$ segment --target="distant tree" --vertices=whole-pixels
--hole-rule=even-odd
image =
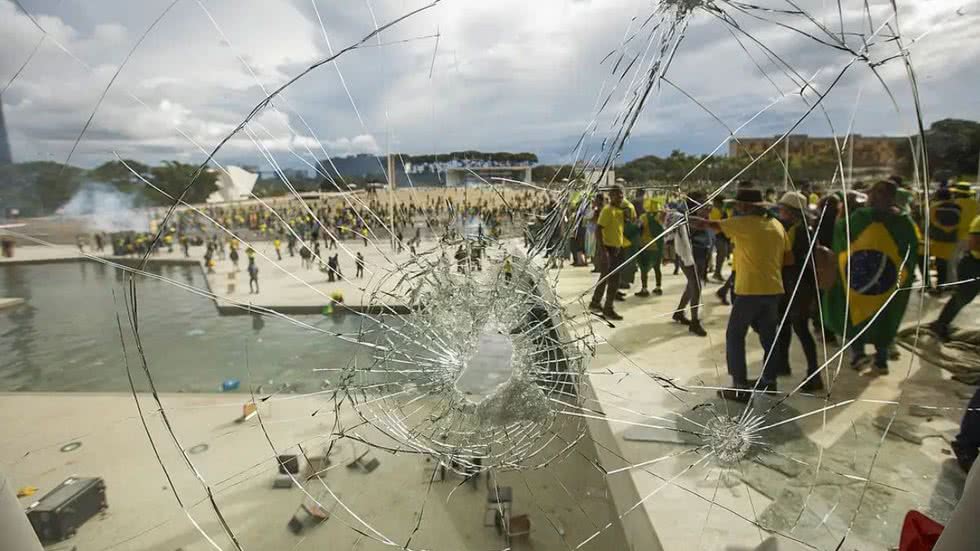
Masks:
[[[189,203],[203,203],[209,195],[217,190],[216,182],[217,176],[215,172],[207,170],[203,171],[195,177],[198,167],[197,165],[182,163],[178,161],[164,161],[162,165],[150,168],[150,173],[154,184],[175,199],[183,192],[184,188],[193,182],[183,200]],[[154,193],[151,199],[155,204],[169,204],[173,201],[159,193]]]
[[[84,171],[82,169],[53,162],[39,162],[35,163],[26,163],[34,172],[33,184],[37,191],[41,209],[45,213],[51,213],[69,201],[75,194],[81,185]]]
[[[267,197],[281,195],[288,191],[279,179],[259,179],[253,187],[252,193],[259,197]]]
[[[125,164],[119,161],[110,161],[102,164],[88,172],[90,177],[106,183],[110,183],[121,189],[127,189],[130,185],[135,184],[143,186],[140,182],[139,177],[132,173],[134,172],[147,178],[150,173],[150,167],[138,161],[132,160],[124,160]],[[126,166],[132,167],[132,171]]]
[[[964,175],[974,176],[977,172],[978,158],[980,151],[980,123],[973,121],[954,119],[945,119],[933,123],[926,132],[926,141],[928,154],[929,168],[934,175],[937,171],[947,171],[957,176]]]
[[[538,165],[532,168],[532,181],[545,184],[555,182],[559,182],[564,178],[572,178],[572,169],[567,166],[545,165]]]

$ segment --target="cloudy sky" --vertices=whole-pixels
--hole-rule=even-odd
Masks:
[[[590,122],[597,123],[588,143],[593,153],[620,123],[616,116],[656,54],[658,38],[648,50],[649,29],[659,20],[670,26],[672,17],[658,15],[626,45],[622,44],[661,3],[644,0],[446,0],[383,32],[379,37],[304,76],[219,152],[219,162],[265,166],[267,154],[284,166],[301,168],[315,156],[395,151],[419,153],[472,149],[536,152],[546,163],[565,160]],[[65,160],[88,118],[96,112],[70,162],[89,167],[119,155],[152,163],[171,158],[195,163],[234,129],[269,92],[318,61],[364,37],[376,27],[428,3],[423,0],[139,0],[19,0],[31,18],[11,0],[0,0],[0,91],[15,160]],[[897,19],[886,0],[872,0],[870,23],[862,0],[841,0],[802,1],[808,16],[739,10],[734,5],[715,3],[731,16],[727,21],[700,10],[691,15],[662,85],[650,98],[623,153],[625,158],[672,151],[709,152],[765,106],[773,104],[738,135],[772,135],[789,129],[809,107],[773,55],[814,84],[805,100],[826,92],[822,106],[803,121],[798,131],[819,135],[845,132],[852,120],[854,131],[865,135],[906,133],[914,127],[915,106],[906,69],[898,58],[877,67],[895,102],[863,59],[836,78],[854,55],[835,47],[843,23],[845,40],[853,51],[861,50],[862,36],[878,33],[868,55],[872,63],[896,55],[900,42],[911,51],[925,123],[948,117],[979,119],[980,1],[901,0]],[[623,79],[612,75],[619,51],[641,59]],[[755,0],[756,4],[789,11],[785,0]],[[611,93],[611,102],[597,115],[597,102]]]

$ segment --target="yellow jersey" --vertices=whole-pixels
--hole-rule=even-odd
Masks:
[[[775,219],[754,215],[743,215],[717,221],[724,233],[735,241],[734,253],[735,277],[735,295],[778,295],[783,293],[782,270],[785,254],[791,250],[791,243],[782,225]]]

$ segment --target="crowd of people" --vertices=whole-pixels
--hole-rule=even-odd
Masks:
[[[204,247],[203,260],[208,272],[213,274],[218,261],[230,260],[236,273],[239,269],[241,243],[270,242],[276,259],[299,256],[303,269],[318,269],[326,275],[328,283],[344,279],[340,249],[348,249],[343,256],[354,264],[354,279],[364,278],[364,253],[350,251],[348,247],[392,242],[397,254],[408,250],[414,255],[423,238],[457,242],[469,230],[479,243],[485,236],[497,238],[517,235],[533,220],[539,219],[552,210],[553,204],[546,194],[535,191],[460,189],[447,191],[401,192],[393,197],[394,208],[389,208],[391,197],[374,193],[334,194],[318,198],[273,200],[262,203],[242,203],[175,210],[169,218],[164,218],[165,211],[160,211],[149,232],[128,231],[77,237],[77,245],[83,253],[88,246],[96,253],[105,253],[108,244],[114,256],[138,256],[163,250],[172,253],[177,249],[186,258],[191,258],[191,247]],[[258,294],[258,270],[254,249],[246,245],[250,291]],[[478,266],[482,253],[480,247],[467,248],[466,266]]]
[[[761,190],[749,181],[739,183],[732,198],[696,192],[646,197],[644,189],[636,189],[632,200],[626,200],[622,181],[594,199],[591,218],[569,246],[575,264],[577,250],[593,263],[598,276],[588,308],[608,320],[623,320],[615,305],[626,299],[639,271],[640,287],[632,301],[650,297],[648,273],[655,272],[654,295],[663,294],[661,266],[673,264],[674,274],[683,274],[685,284],[672,319],[700,338],[707,335],[701,322],[702,293],[711,278],[720,285],[715,293],[721,304],[730,305],[725,336],[726,362],[732,385],[717,392],[723,399],[747,403],[760,391],[777,391],[777,378],[791,374],[789,347],[794,333],[799,341],[807,364],[800,391],[817,392],[824,390],[814,332],[849,348],[851,368],[872,377],[888,373],[888,362],[897,358],[896,338],[914,288],[936,296],[950,295],[938,318],[924,326],[938,339],[949,339],[951,323],[980,290],[980,219],[975,192],[967,183],[941,184],[931,197],[920,197],[895,176],[843,193],[821,193],[805,183],[778,196],[773,190]],[[973,464],[980,446],[980,391],[973,399],[953,448],[962,465]],[[750,378],[746,361],[746,339],[750,328],[757,333],[763,350],[763,366],[757,379]],[[922,239],[926,208],[930,212],[928,242]],[[730,274],[723,273],[730,260]]]
[[[176,211],[167,223],[166,233],[192,238],[196,235],[211,235],[219,228],[226,228],[246,240],[270,240],[277,237],[288,242],[303,241],[314,242],[322,238],[327,248],[336,248],[336,241],[376,239],[387,240],[393,231],[406,248],[409,241],[418,240],[423,236],[440,236],[463,218],[479,219],[488,233],[497,237],[512,227],[519,227],[531,216],[547,212],[551,206],[545,194],[529,191],[504,194],[485,190],[468,190],[454,196],[431,193],[420,194],[401,192],[393,199],[380,194],[337,194],[300,201],[296,199],[280,199],[273,202],[205,207],[200,213],[189,209]]]
[[[551,261],[570,258],[574,266],[591,266],[598,275],[588,308],[610,322],[624,319],[615,306],[622,301],[647,301],[664,293],[665,266],[685,281],[671,318],[695,337],[708,336],[702,322],[705,287],[715,283],[714,298],[730,308],[725,336],[726,362],[732,384],[717,393],[726,400],[749,403],[759,391],[776,392],[778,379],[792,374],[789,349],[794,334],[802,347],[806,369],[798,388],[805,393],[824,390],[815,335],[848,348],[850,367],[865,375],[884,375],[897,357],[896,338],[914,288],[939,298],[949,296],[938,318],[923,326],[939,339],[948,339],[956,316],[980,292],[980,222],[975,191],[966,183],[940,184],[928,198],[906,187],[898,176],[842,192],[824,192],[806,183],[780,194],[747,181],[738,183],[732,194],[634,189],[629,200],[622,180],[598,194],[586,206],[574,199],[568,212],[590,213],[573,225],[567,215],[548,238],[547,253]],[[524,236],[527,247],[533,248],[556,217],[554,194],[524,191],[495,200],[493,191],[482,190],[456,197],[433,194],[416,201],[404,198],[391,209],[378,196],[338,197],[275,204],[207,207],[202,214],[183,209],[172,217],[155,246],[172,251],[178,246],[189,257],[191,245],[205,246],[205,265],[212,271],[216,260],[228,258],[238,270],[239,240],[215,231],[220,225],[246,241],[272,241],[276,260],[300,255],[304,269],[321,269],[330,282],[344,280],[339,247],[354,264],[354,278],[364,277],[364,255],[349,248],[391,241],[398,252],[408,249],[413,253],[423,236],[456,244],[453,259],[462,273],[482,269],[483,237]],[[109,242],[115,254],[144,254],[154,241],[154,233],[128,233],[93,238],[99,251]],[[980,446],[980,412],[954,449],[971,464]],[[764,361],[757,378],[750,378],[745,345],[750,329],[759,335]],[[245,249],[251,292],[258,293],[258,269],[251,246]],[[470,221],[474,226],[467,246],[460,245],[460,229]],[[980,411],[980,395],[970,405]]]

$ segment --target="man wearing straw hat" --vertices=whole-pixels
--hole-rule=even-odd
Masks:
[[[769,215],[763,193],[749,182],[743,182],[736,193],[736,216],[720,221],[697,220],[713,230],[723,232],[736,243],[734,254],[737,269],[735,279],[735,296],[726,331],[726,355],[728,371],[732,378],[732,388],[718,391],[719,396],[725,399],[746,403],[751,397],[751,389],[772,391],[776,389],[774,364],[768,360],[776,337],[776,330],[779,320],[779,304],[784,292],[782,270],[785,260],[791,259],[791,248],[782,225]],[[750,327],[758,334],[763,350],[763,368],[757,383],[748,379],[745,340]]]

